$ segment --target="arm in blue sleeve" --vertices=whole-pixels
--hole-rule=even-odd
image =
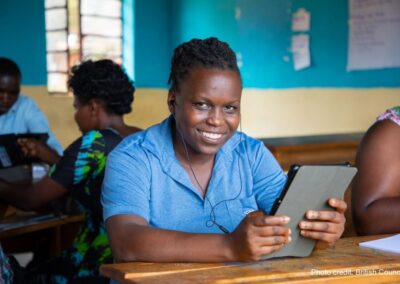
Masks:
[[[254,152],[252,164],[253,166],[254,190],[257,202],[260,208],[264,210],[268,215],[275,201],[279,196],[280,193],[283,188],[287,178],[285,174],[273,155],[264,145],[261,141],[252,151]]]
[[[34,133],[48,133],[49,137],[47,141],[48,146],[57,151],[58,154],[61,155],[63,154],[63,149],[60,143],[58,142],[50,128],[47,118],[39,108],[34,101],[31,101],[27,110],[27,119],[26,124],[27,122],[29,132]]]
[[[114,215],[125,214],[132,214],[140,216],[149,221],[150,217],[150,201],[151,179],[151,172],[148,158],[144,150],[138,146],[127,149],[122,149],[118,147],[108,156],[103,184],[101,201],[103,206],[103,214],[104,220]]]

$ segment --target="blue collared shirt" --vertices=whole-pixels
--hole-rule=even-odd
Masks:
[[[47,119],[37,105],[32,99],[28,97],[23,95],[19,95],[18,99],[10,109],[4,114],[0,115],[0,134],[9,134],[13,133],[17,134],[22,133],[48,133],[49,137],[46,143],[52,148],[58,152],[58,154],[62,155],[63,151],[62,147],[55,137],[50,129],[49,124]]]
[[[171,123],[174,119],[171,117],[161,123],[139,133],[125,138],[112,152],[108,157],[102,193],[102,199],[104,219],[120,214],[134,214],[145,218],[153,227],[196,233],[222,233],[210,220],[214,220],[229,231],[233,231],[243,218],[251,211],[262,209],[268,213],[279,194],[286,180],[286,176],[272,155],[261,142],[238,132],[220,148],[216,156],[211,179],[204,199],[192,183],[188,174],[177,159],[173,148]]]

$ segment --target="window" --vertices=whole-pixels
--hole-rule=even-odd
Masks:
[[[46,27],[46,38],[48,89],[50,94],[59,94],[64,95],[68,94],[67,83],[70,68],[84,60],[92,59],[97,60],[103,58],[111,59],[120,64],[122,63],[122,13],[121,0],[46,0],[45,5]]]

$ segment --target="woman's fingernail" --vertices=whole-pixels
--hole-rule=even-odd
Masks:
[[[314,211],[310,211],[307,213],[307,217],[310,218],[315,218],[316,216],[316,212]]]

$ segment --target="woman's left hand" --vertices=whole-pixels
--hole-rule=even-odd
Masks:
[[[305,216],[306,220],[301,221],[299,225],[300,230],[300,234],[305,237],[310,238],[332,244],[340,238],[344,231],[345,223],[345,219],[344,212],[346,211],[347,205],[342,199],[329,198],[328,203],[331,207],[335,208],[335,211],[315,211],[311,210],[306,212]]]

